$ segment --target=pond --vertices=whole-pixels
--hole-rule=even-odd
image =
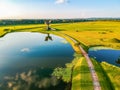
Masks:
[[[119,60],[120,54],[120,50],[115,50],[110,48],[106,48],[97,47],[93,48],[90,48],[88,52],[89,56],[94,58],[100,62],[104,61],[117,66],[120,66],[120,64],[117,63],[118,58]]]
[[[71,46],[64,38],[49,34],[36,33],[28,32],[16,32],[14,33],[10,33],[1,38],[0,39],[0,90],[63,90],[66,88],[66,84],[60,80],[57,80],[56,77],[51,76],[51,72],[52,73],[54,68],[59,67],[64,67],[65,63],[69,63],[74,57],[73,58],[74,51]]]

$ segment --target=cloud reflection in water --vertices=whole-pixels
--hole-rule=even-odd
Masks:
[[[27,72],[23,72],[18,74],[18,73],[14,76],[5,76],[4,79],[5,83],[4,84],[0,84],[0,88],[1,88],[5,87],[6,89],[7,90],[31,90],[32,87],[37,88],[47,88],[51,86],[57,86],[55,85],[59,84],[59,80],[55,77],[51,76],[52,77],[44,77],[44,78],[40,76],[39,75],[35,70],[30,70]],[[5,86],[6,84],[7,86],[8,87]]]

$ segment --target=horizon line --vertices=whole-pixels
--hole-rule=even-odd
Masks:
[[[0,18],[0,20],[33,20],[46,19],[94,19],[92,18],[97,19],[120,19],[120,17],[87,17],[89,18],[86,17],[84,18]]]

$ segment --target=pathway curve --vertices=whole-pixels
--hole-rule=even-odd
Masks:
[[[90,72],[91,72],[92,80],[93,80],[94,90],[101,90],[101,87],[99,82],[98,77],[96,73],[92,62],[90,58],[86,52],[81,46],[80,44],[79,47],[79,48],[86,60],[88,64]],[[68,35],[64,34],[66,36],[70,38],[74,43],[79,43],[77,41]],[[63,34],[63,33],[62,32],[62,34]]]

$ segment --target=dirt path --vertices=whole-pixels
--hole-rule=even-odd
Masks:
[[[79,48],[83,55],[85,57],[88,64],[89,70],[90,70],[93,82],[94,90],[101,90],[101,87],[99,82],[98,77],[96,73],[93,65],[91,60],[90,59],[90,58],[83,48],[79,45]],[[75,43],[77,43],[77,41],[71,37],[67,35],[63,34],[68,37]]]
[[[79,47],[84,57],[85,57],[89,67],[91,74],[93,80],[94,90],[101,90],[101,87],[99,82],[98,77],[96,73],[93,65],[88,55],[80,45],[79,46]]]

